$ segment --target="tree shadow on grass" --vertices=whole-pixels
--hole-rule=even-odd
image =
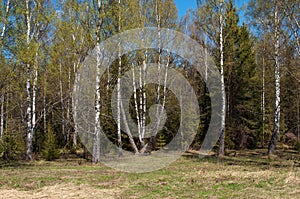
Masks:
[[[205,162],[216,163],[231,166],[229,165],[244,166],[255,166],[265,168],[275,167],[277,168],[296,167],[300,167],[300,153],[296,151],[290,150],[277,150],[275,155],[270,159],[265,149],[258,149],[254,150],[243,150],[239,151],[233,150],[228,150],[225,156],[221,158],[217,157],[216,153],[202,157],[199,156],[199,153],[191,151],[186,152],[183,156],[184,158],[192,160],[198,162]]]

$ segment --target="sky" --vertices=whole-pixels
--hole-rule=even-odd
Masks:
[[[180,17],[184,16],[187,10],[189,9],[193,9],[197,8],[197,5],[196,0],[175,0],[176,6],[177,4],[178,12],[178,16]],[[238,8],[238,10],[242,9],[244,6],[244,9],[246,5],[249,0],[234,0],[235,3]],[[244,19],[243,14],[244,16],[243,12],[240,12],[240,20],[242,21]]]

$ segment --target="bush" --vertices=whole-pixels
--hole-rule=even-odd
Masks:
[[[53,131],[50,126],[48,126],[47,131],[46,139],[44,143],[44,146],[42,152],[43,157],[48,161],[50,161],[58,158],[59,156],[59,151],[57,146],[56,137],[55,133]]]
[[[21,133],[16,132],[12,133],[8,133],[8,131],[5,131],[1,140],[0,141],[0,157],[5,160],[14,160],[19,159],[22,155],[23,151],[25,151],[25,144],[22,137]]]

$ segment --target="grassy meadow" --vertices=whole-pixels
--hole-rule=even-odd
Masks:
[[[49,162],[43,160],[30,162],[1,162],[0,167],[0,198],[125,198],[173,198],[225,198],[299,198],[300,194],[300,154],[294,151],[280,151],[270,161],[263,150],[256,150],[252,151],[230,151],[227,156],[222,159],[217,159],[214,155],[200,159],[195,153],[187,153],[175,162],[163,169],[152,172],[140,174],[120,172],[102,165],[93,165],[85,160],[74,156]]]

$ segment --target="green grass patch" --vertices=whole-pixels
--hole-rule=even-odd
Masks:
[[[39,192],[45,187],[60,185],[69,187],[72,184],[79,187],[84,185],[105,193],[109,190],[113,191],[118,189],[113,198],[224,198],[297,198],[300,194],[298,190],[300,186],[300,167],[290,159],[288,161],[285,156],[279,157],[271,162],[263,155],[258,155],[252,151],[245,155],[232,157],[228,156],[222,159],[218,159],[212,156],[200,159],[197,155],[191,156],[185,156],[163,169],[152,172],[139,174],[131,173],[124,173],[107,167],[101,164],[97,165],[93,165],[83,160],[59,160],[52,162],[45,161],[0,163],[0,190],[12,189]],[[297,156],[293,153],[293,159],[297,161]]]

